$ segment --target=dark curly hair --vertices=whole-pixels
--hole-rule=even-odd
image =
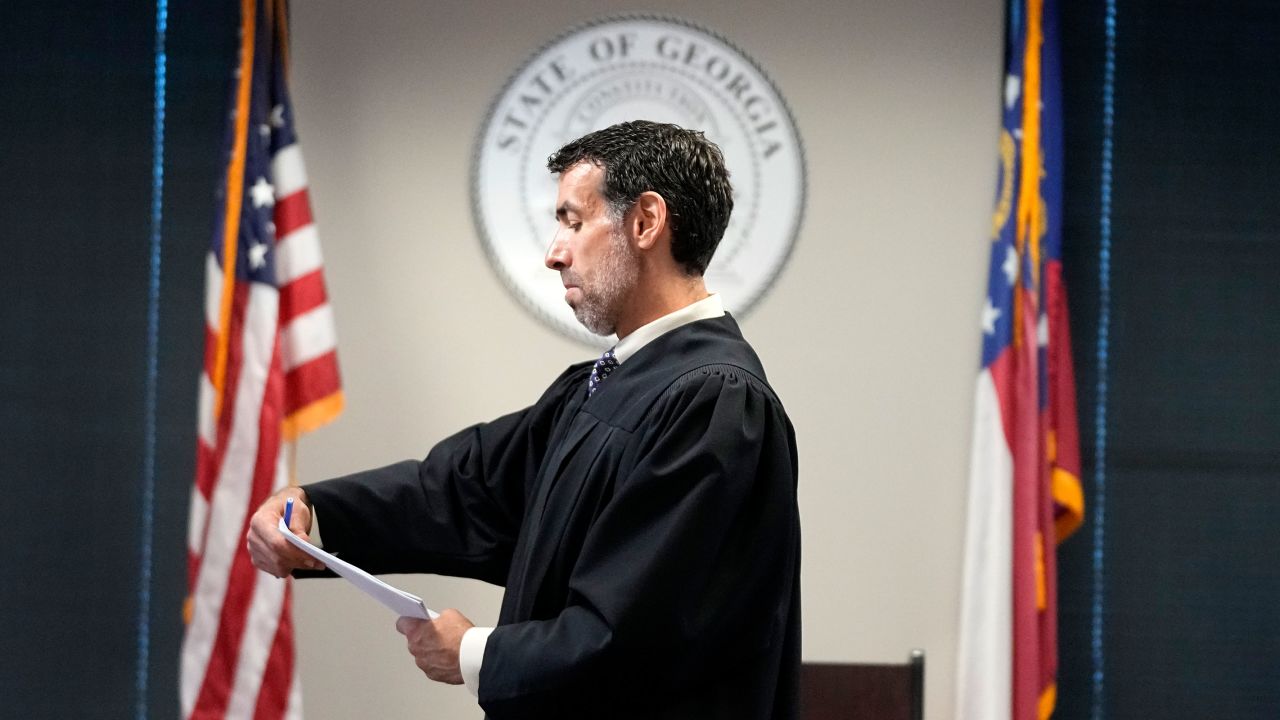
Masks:
[[[698,131],[687,130],[675,125],[639,120],[620,123],[588,134],[565,145],[548,158],[547,167],[553,173],[561,173],[582,162],[589,162],[604,170],[601,192],[615,218],[621,218],[644,192],[651,191],[661,196],[668,206],[674,259],[692,276],[704,273],[726,229],[733,207],[733,193],[721,150]]]

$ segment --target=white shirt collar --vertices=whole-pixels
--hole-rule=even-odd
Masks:
[[[712,293],[707,297],[657,319],[640,327],[618,342],[614,349],[614,357],[620,365],[650,342],[662,335],[686,324],[701,320],[720,317],[725,314],[722,301],[718,294]]]

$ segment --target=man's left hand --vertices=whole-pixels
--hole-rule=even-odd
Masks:
[[[401,616],[396,623],[397,630],[406,637],[409,652],[414,656],[417,666],[432,680],[455,685],[464,683],[458,658],[463,634],[474,625],[457,610],[445,609],[436,620],[425,620]]]

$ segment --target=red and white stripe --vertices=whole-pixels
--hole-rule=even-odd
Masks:
[[[280,314],[283,371],[287,374],[285,406],[289,417],[298,414],[340,391],[336,354],[336,339],[332,309],[328,302],[322,270],[323,262],[319,239],[312,217],[304,163],[299,147],[295,144],[281,149],[271,161],[277,199],[274,211],[277,238],[276,253],[277,281],[281,289]],[[304,420],[302,430],[306,431],[308,423]]]
[[[224,270],[211,252],[206,265],[206,353],[199,394],[197,479],[192,495],[189,529],[189,618],[182,651],[180,695],[183,718],[301,718],[301,707],[290,610],[291,586],[254,569],[244,546],[249,519],[259,504],[291,481],[282,446],[286,439],[286,420],[311,404],[339,393],[333,320],[324,287],[319,244],[310,211],[304,169],[296,145],[279,151],[271,164],[275,182],[276,271],[279,288],[259,283],[235,283],[228,329],[220,328]],[[224,335],[228,340],[220,416],[214,378],[217,344]]]

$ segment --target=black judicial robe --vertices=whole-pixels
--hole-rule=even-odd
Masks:
[[[571,366],[532,407],[465,430],[437,444],[423,462],[409,461],[309,486],[305,489],[321,520],[325,547],[372,572],[429,572],[482,579],[506,587],[498,626],[486,643],[478,697],[489,718],[795,719],[800,651],[799,524],[796,500],[797,462],[794,431],[755,354],[729,315],[687,324],[650,342],[613,372],[590,399],[585,394],[592,362]]]

